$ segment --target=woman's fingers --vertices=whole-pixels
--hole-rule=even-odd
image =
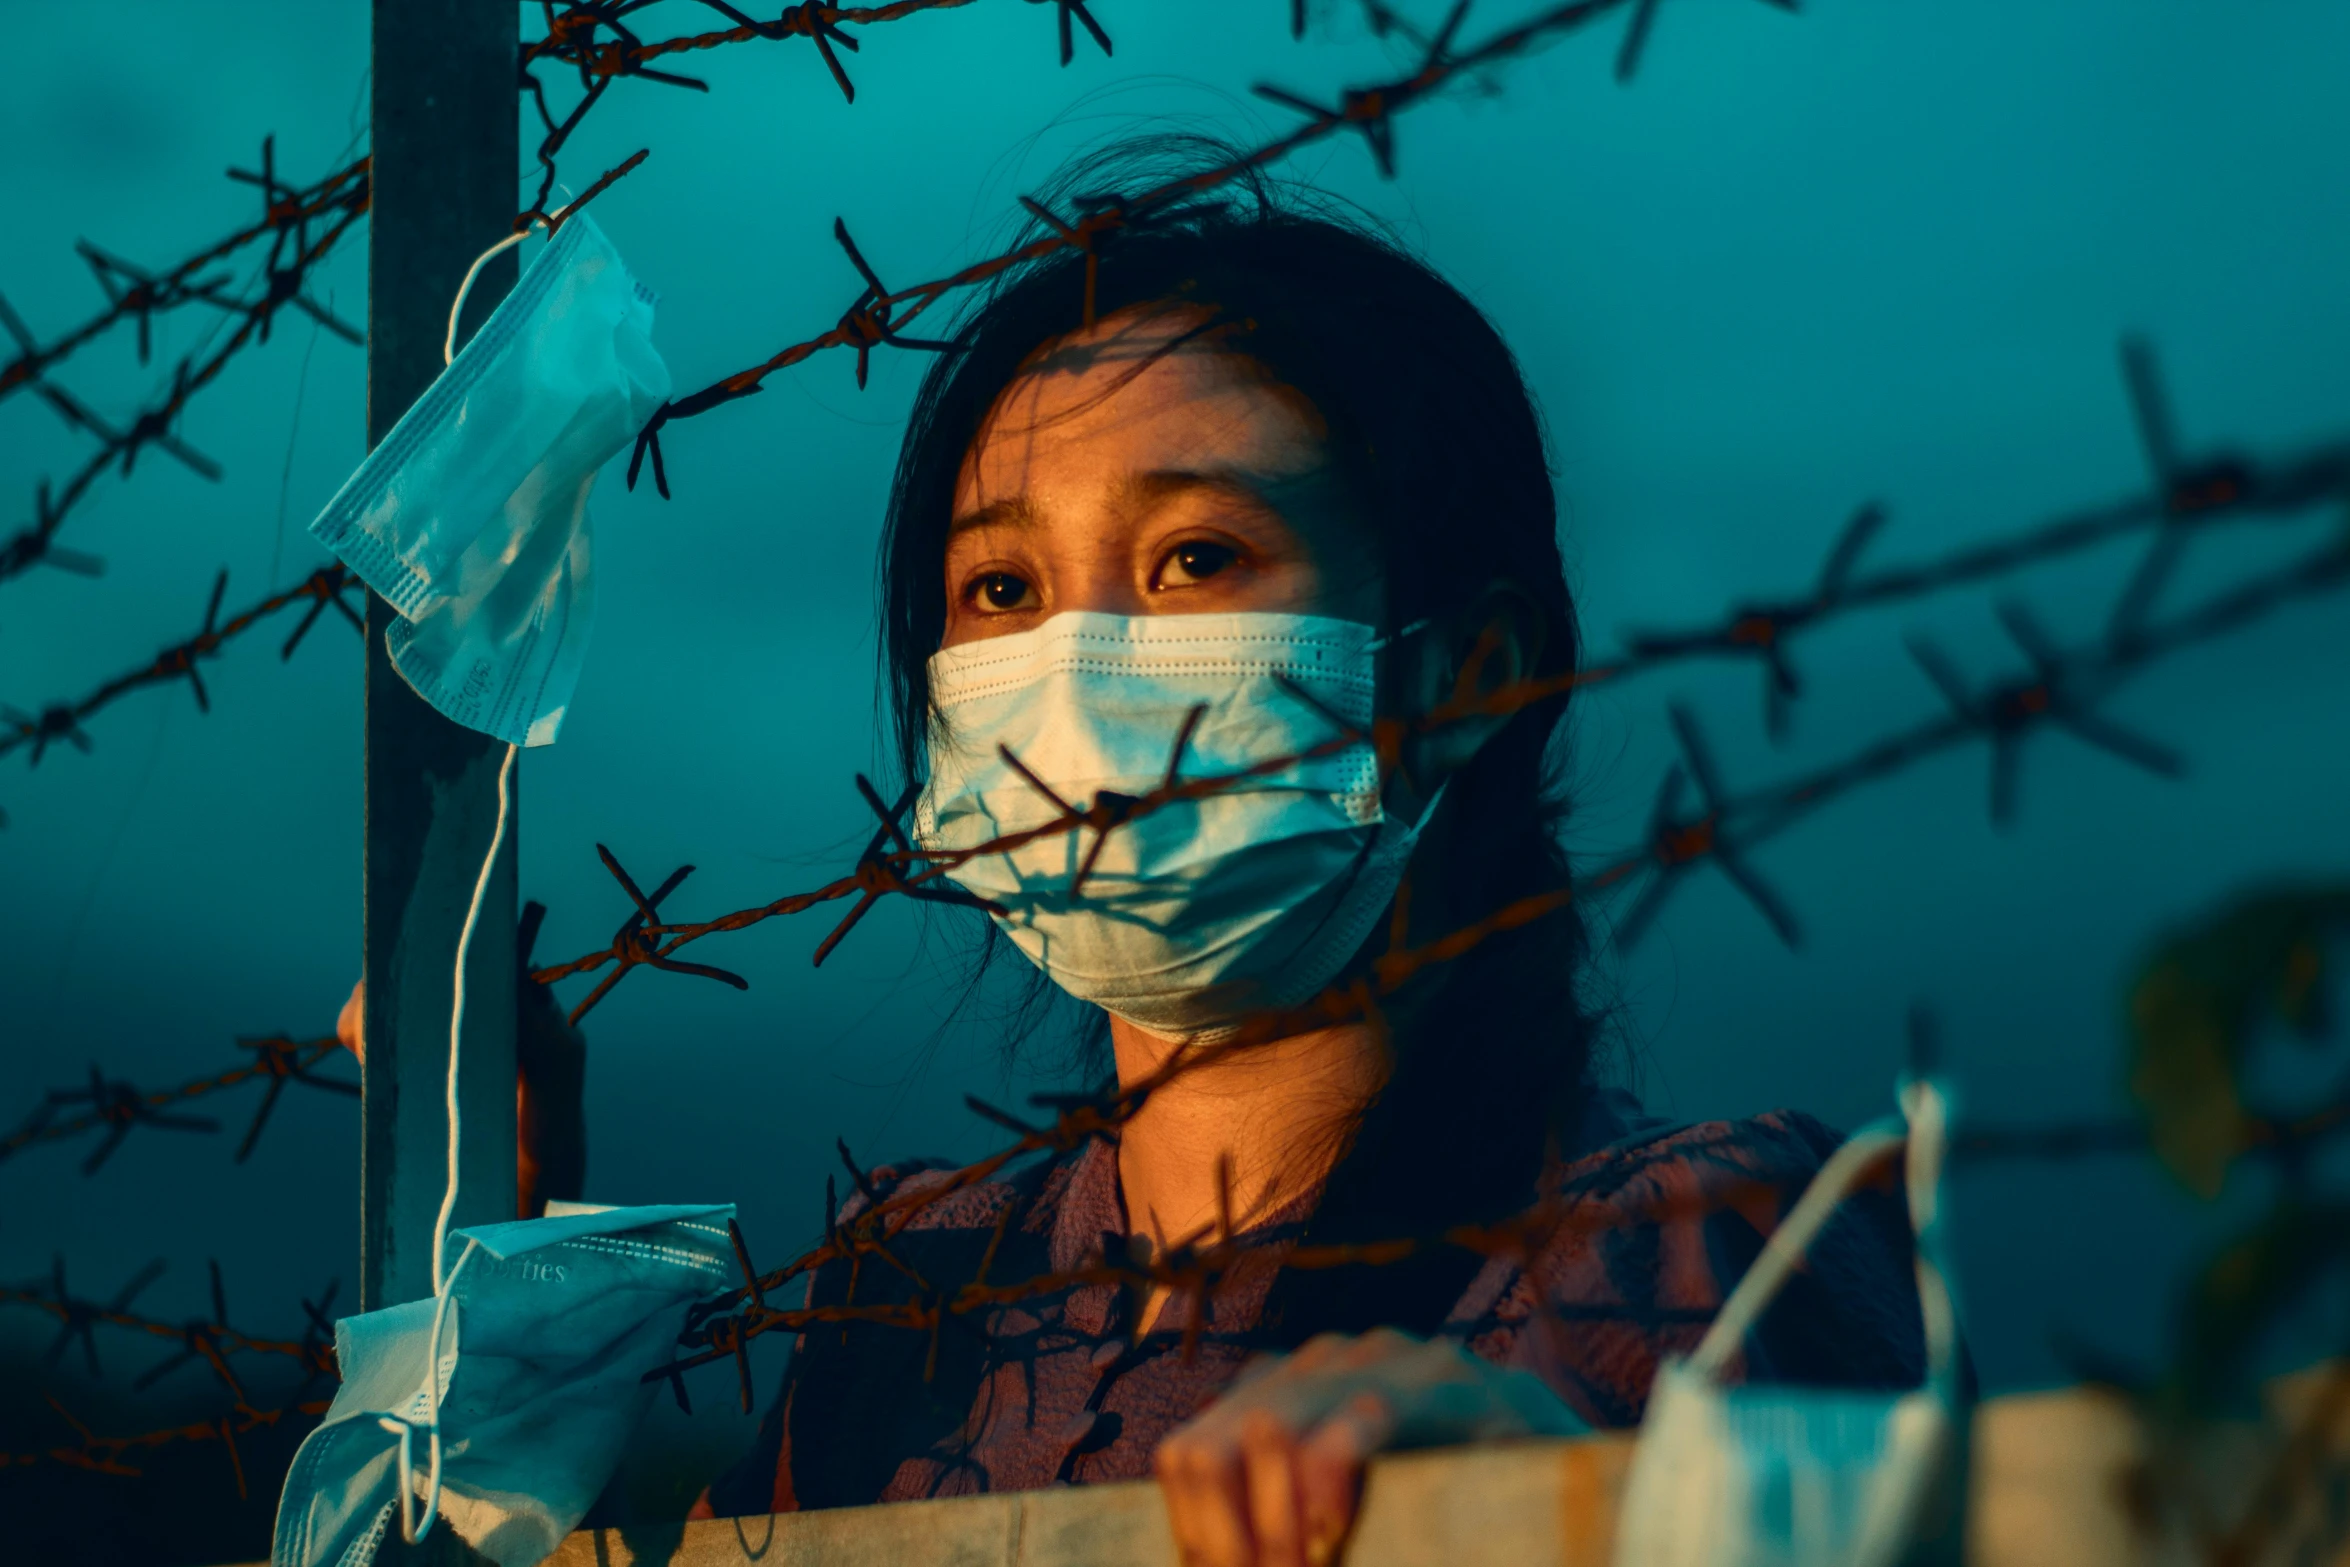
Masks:
[[[1161,1442],[1154,1459],[1182,1567],[1253,1567],[1253,1542],[1248,1525],[1249,1501],[1239,1448],[1227,1422],[1210,1418],[1180,1429]]]
[[[1396,1414],[1390,1401],[1377,1391],[1367,1389],[1353,1396],[1310,1432],[1298,1446],[1295,1468],[1305,1567],[1325,1567],[1335,1560],[1351,1529],[1359,1505],[1363,1472],[1369,1457],[1387,1446],[1396,1428]]]
[[[1179,1553],[1186,1567],[1328,1567],[1345,1543],[1359,1506],[1366,1463],[1373,1454],[1399,1446],[1577,1430],[1582,1423],[1530,1373],[1486,1365],[1451,1340],[1424,1341],[1387,1329],[1355,1337],[1324,1335],[1289,1355],[1254,1363],[1220,1400],[1162,1442],[1156,1460]]]
[[[1261,1409],[1250,1411],[1240,1422],[1239,1441],[1249,1512],[1248,1521],[1255,1548],[1254,1567],[1305,1567],[1304,1528],[1297,1473],[1298,1433],[1272,1413]]]
[[[1217,1403],[1161,1443],[1156,1462],[1181,1560],[1189,1567],[1300,1567],[1333,1561],[1350,1525],[1363,1457],[1381,1446],[1394,1421],[1380,1399],[1350,1409],[1349,1400],[1380,1367],[1416,1342],[1400,1334],[1352,1336],[1318,1336],[1291,1354],[1254,1360]],[[1340,1428],[1328,1437],[1310,1478],[1305,1460],[1307,1440],[1336,1412],[1345,1414]]]

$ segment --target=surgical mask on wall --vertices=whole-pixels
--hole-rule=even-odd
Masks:
[[[1943,1271],[1939,1207],[1947,1105],[1937,1083],[1914,1079],[1901,1088],[1908,1132],[1889,1122],[1858,1132],[1830,1157],[1729,1298],[1692,1356],[1665,1362],[1653,1387],[1619,1510],[1615,1567],[1955,1567],[1961,1558],[1968,1422],[1958,1383],[1956,1319]],[[1835,1208],[1861,1176],[1903,1144],[1928,1366],[1923,1386],[1897,1394],[1756,1384],[1725,1386],[1725,1367]]]
[[[671,1358],[689,1303],[727,1285],[731,1206],[592,1208],[574,1204],[559,1215],[458,1231],[464,1249],[440,1295],[345,1319],[336,1325],[342,1384],[321,1426],[306,1438],[291,1465],[275,1525],[271,1567],[369,1567],[387,1533],[422,1539],[438,1514],[476,1551],[504,1567],[531,1567],[553,1553],[607,1483],[656,1386],[641,1379]]]
[[[386,637],[392,663],[419,694],[456,722],[522,746],[552,743],[568,707],[586,651],[593,606],[592,549],[586,502],[599,468],[641,429],[672,390],[668,371],[650,341],[654,302],[594,223],[582,214],[565,221],[489,319],[344,485],[309,530],[400,615]]]
[[[1200,799],[1179,801],[1118,826],[1103,843],[1090,828],[967,860],[948,873],[957,885],[997,905],[999,927],[1060,988],[1162,1036],[1212,1043],[1252,1013],[1296,1006],[1326,987],[1358,949],[1394,896],[1424,821],[1397,822],[1382,809],[1379,768],[1368,743],[1353,743]],[[1203,779],[1233,774],[1312,750],[1372,721],[1378,636],[1370,626],[1328,618],[1268,613],[1127,617],[1077,611],[1053,617],[1031,631],[944,648],[928,664],[934,719],[927,785],[915,811],[916,842],[932,852],[964,848],[1050,823],[1068,806],[1146,795],[1176,777]]]

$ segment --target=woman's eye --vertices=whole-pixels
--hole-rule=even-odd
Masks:
[[[1195,541],[1178,545],[1172,550],[1160,568],[1158,586],[1164,587],[1192,585],[1214,576],[1234,564],[1239,553],[1230,546],[1207,541]]]
[[[1006,612],[1028,607],[1034,591],[1025,579],[1009,573],[991,573],[978,578],[972,585],[969,591],[975,605],[991,612]]]

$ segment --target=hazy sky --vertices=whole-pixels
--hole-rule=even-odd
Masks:
[[[1572,40],[1404,121],[1393,184],[1348,140],[1288,169],[1388,217],[1488,310],[1521,356],[1551,423],[1573,577],[1595,652],[1624,628],[1706,620],[1743,595],[1799,591],[1857,504],[1892,509],[1873,559],[1913,559],[2129,492],[2145,480],[2114,357],[2125,329],[2157,341],[2189,444],[2271,452],[2350,432],[2348,8],[2322,1],[2088,0],[2000,7],[1818,0],[1802,17],[1725,1],[1667,7],[1636,86],[1611,83],[1612,36]],[[1794,954],[1711,872],[1694,874],[1644,946],[1602,970],[1651,1105],[1682,1118],[1795,1104],[1847,1127],[1886,1108],[1909,1002],[1933,1004],[1968,1108],[2001,1122],[2116,1112],[2124,974],[2159,933],[2243,886],[2350,865],[2350,618],[2339,599],[2299,609],[2132,685],[2114,711],[2192,758],[2185,782],[2152,779],[2057,735],[2026,746],[2020,820],[1992,830],[1979,750],[1947,756],[1825,813],[1755,856],[1808,932]],[[874,762],[872,554],[903,412],[924,361],[882,353],[862,394],[845,355],[822,356],[666,440],[673,502],[605,480],[595,499],[601,588],[594,650],[561,744],[524,762],[523,893],[551,905],[542,959],[601,946],[625,908],[593,852],[606,842],[644,879],[698,864],[672,910],[715,914],[833,875],[862,831],[849,774]],[[803,42],[693,56],[710,94],[623,83],[566,156],[575,184],[644,145],[652,160],[599,202],[598,221],[661,300],[656,341],[688,388],[823,328],[856,288],[829,235],[838,214],[889,282],[939,274],[1000,244],[1014,203],[1074,147],[1152,127],[1256,137],[1286,121],[1246,91],[1262,79],[1320,96],[1391,67],[1343,5],[1294,43],[1278,0],[1095,0],[1118,52],[1055,65],[1050,9],[993,1],[868,32],[847,106]],[[326,1032],[358,968],[360,667],[355,638],[330,621],[285,665],[265,633],[208,668],[209,717],[179,688],[138,694],[92,722],[96,751],[0,767],[0,1121],[98,1063],[145,1086],[227,1066],[238,1034]],[[590,1019],[591,1196],[610,1201],[736,1200],[760,1256],[780,1258],[812,1234],[836,1133],[867,1159],[984,1149],[959,1094],[1006,1091],[986,1025],[944,1030],[957,943],[892,909],[812,972],[820,924],[776,921],[697,953],[747,974],[751,991],[637,975]],[[365,6],[12,5],[13,65],[0,116],[0,290],[46,336],[96,304],[73,239],[160,263],[250,218],[250,191],[219,178],[275,132],[281,170],[313,178],[365,129]],[[362,453],[362,357],[291,316],[189,413],[184,435],[227,468],[211,485],[152,455],[75,517],[65,541],[107,557],[103,580],[46,572],[0,585],[0,698],[23,708],[78,692],[192,630],[218,567],[236,603],[321,561],[302,529]],[[296,1095],[246,1167],[228,1137],[136,1136],[95,1180],[61,1147],[8,1162],[0,1278],[37,1273],[61,1249],[94,1288],[159,1254],[175,1266],[149,1300],[173,1314],[198,1310],[205,1257],[222,1259],[240,1320],[293,1332],[296,1292],[356,1275],[356,1113],[348,1102]],[[1810,694],[1784,747],[1765,739],[1753,668],[1693,665],[1590,695],[1576,728],[1577,848],[1597,859],[1635,841],[1669,749],[1667,701],[1690,703],[1738,784],[1791,775],[1936,710],[1901,638],[1926,630],[1981,676],[2017,667],[1983,592],[1855,619],[1798,647]],[[2148,1169],[2112,1162],[1961,1176],[1955,1221],[1970,1333],[1993,1387],[2055,1380],[2051,1331],[2151,1355],[2175,1273],[2208,1218]],[[83,448],[34,398],[0,403],[0,527]],[[58,378],[103,411],[127,412],[207,323],[192,311],[159,324],[157,365],[137,367],[127,332],[80,356]],[[2114,550],[2011,584],[2063,637],[2092,636],[2132,558]],[[2341,525],[2319,517],[2197,545],[2174,603]],[[363,319],[364,247],[351,247],[321,290]]]

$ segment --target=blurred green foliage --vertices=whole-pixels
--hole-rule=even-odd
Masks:
[[[2232,903],[2206,922],[2166,940],[2143,965],[2129,993],[2129,1084],[2158,1160],[2192,1192],[2206,1200],[2218,1197],[2241,1159],[2258,1152],[2277,1168],[2277,1191],[2257,1220],[2221,1247],[2193,1279],[2185,1303],[2181,1351],[2168,1391],[2188,1413],[2225,1399],[2257,1336],[2350,1255],[2350,1200],[2319,1187],[2308,1156],[2320,1140],[2350,1126],[2350,1078],[2324,1103],[2294,1107],[2259,1105],[2246,1090],[2247,1078],[2262,1044],[2283,1032],[2312,1047],[2329,1036],[2328,945],[2350,933],[2350,883],[2267,890]]]
[[[2199,1197],[2216,1197],[2239,1156],[2276,1136],[2277,1122],[2247,1107],[2241,1074],[2270,1020],[2312,1043],[2328,1032],[2326,972],[2328,936],[2350,930],[2350,883],[2266,892],[2235,903],[2209,923],[2169,939],[2142,968],[2129,996],[2131,1047],[2128,1086],[2147,1119],[2154,1150],[2166,1167]]]

